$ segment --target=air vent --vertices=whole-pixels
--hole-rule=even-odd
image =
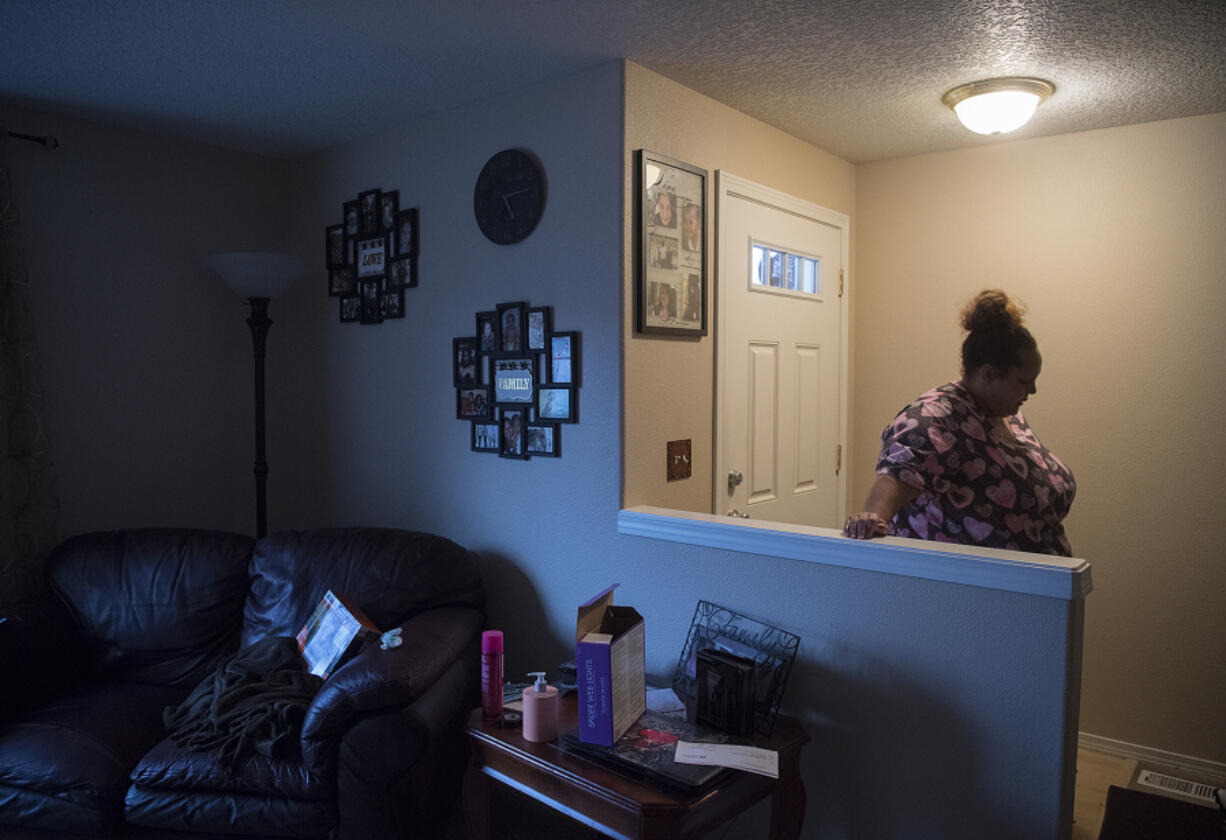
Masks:
[[[1187,780],[1146,770],[1142,770],[1136,781],[1140,784],[1199,800],[1207,804],[1217,806],[1213,796],[1214,787],[1210,785]]]

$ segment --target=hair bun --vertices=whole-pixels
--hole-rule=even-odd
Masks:
[[[969,332],[987,331],[1008,333],[1023,325],[1024,307],[1010,300],[1003,291],[996,289],[985,289],[976,295],[961,312],[961,322],[963,329]]]

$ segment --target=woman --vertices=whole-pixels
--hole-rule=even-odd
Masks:
[[[883,433],[876,478],[861,512],[849,517],[842,533],[855,539],[869,539],[891,533],[904,537],[1072,556],[1062,523],[1072,504],[1076,487],[1071,471],[1039,441],[1020,412],[1021,405],[1035,392],[1042,361],[1034,339],[1022,323],[1022,310],[1000,290],[984,290],[962,312],[962,327],[969,332],[962,346],[962,379],[930,390],[900,412]]]
[[[674,217],[674,195],[659,188],[656,194],[656,201],[651,223],[653,226],[669,228],[674,228],[676,224]]]

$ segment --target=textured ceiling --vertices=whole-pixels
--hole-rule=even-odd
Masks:
[[[1226,110],[1226,0],[631,0],[148,0],[0,0],[0,101],[280,156],[294,156],[374,132],[413,116],[472,102],[617,57],[635,62],[855,163],[1001,141],[969,134],[940,102],[940,95],[959,83],[1000,75],[1032,75],[1052,80],[1058,91],[1011,140]]]

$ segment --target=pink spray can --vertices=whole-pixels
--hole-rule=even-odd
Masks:
[[[490,719],[495,719],[501,716],[503,709],[503,656],[504,642],[502,630],[487,630],[482,633],[482,650],[481,683],[483,717]]]

